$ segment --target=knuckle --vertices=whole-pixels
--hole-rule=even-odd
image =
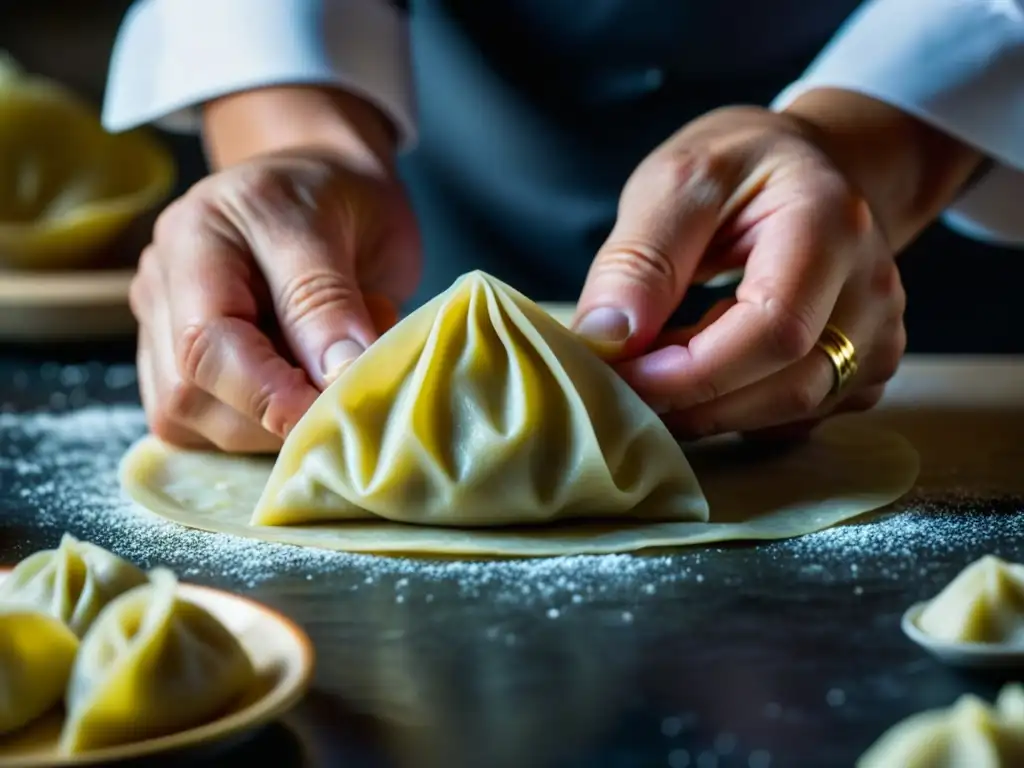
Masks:
[[[282,324],[293,327],[301,323],[306,322],[326,311],[343,304],[349,304],[357,298],[359,291],[353,283],[337,272],[321,270],[300,273],[285,281],[279,290],[275,302],[279,310],[279,318]]]
[[[185,381],[192,382],[200,381],[204,366],[214,353],[215,345],[215,337],[220,329],[220,323],[217,318],[187,325],[179,336],[176,344],[175,355],[178,371]]]
[[[810,310],[798,308],[788,301],[774,297],[768,299],[763,305],[766,316],[766,324],[770,338],[778,357],[787,362],[793,362],[803,358],[813,350],[818,335],[812,326]]]
[[[654,192],[666,197],[684,195],[704,203],[709,206],[720,205],[726,197],[725,179],[728,174],[729,161],[719,153],[708,150],[684,146],[661,157],[653,164],[645,181],[650,184]]]
[[[674,286],[677,278],[677,268],[672,258],[663,250],[651,244],[628,240],[611,242],[598,261],[598,269],[603,276],[610,276],[620,281],[624,279],[632,282]]]
[[[897,372],[902,361],[906,348],[907,341],[905,328],[901,322],[887,340],[876,351],[873,356],[873,383],[883,383],[889,381]]]
[[[785,392],[783,408],[789,415],[800,418],[808,416],[816,412],[823,400],[823,393],[819,393],[813,381],[799,384],[790,388]]]
[[[197,399],[202,396],[202,391],[191,382],[180,379],[170,383],[163,401],[158,407],[160,412],[170,421],[175,423],[188,419],[195,412]]]
[[[182,232],[190,232],[195,229],[202,214],[202,207],[196,204],[193,195],[187,193],[169,204],[159,215],[154,223],[153,236],[154,243],[164,242],[177,239]]]

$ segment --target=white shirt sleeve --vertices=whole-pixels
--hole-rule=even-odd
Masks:
[[[995,166],[956,200],[944,216],[952,228],[975,238],[996,243],[1024,245],[1024,0],[867,0],[797,82],[782,92],[771,106],[779,111],[808,91],[819,88],[839,88],[861,93],[892,105],[980,150],[995,162]]]
[[[288,84],[335,85],[369,100],[392,119],[400,133],[404,150],[415,144],[416,128],[406,15],[386,0],[136,0],[121,25],[112,55],[102,118],[107,130],[118,131],[153,122],[170,131],[193,132],[199,129],[199,106],[213,98],[256,87]]]

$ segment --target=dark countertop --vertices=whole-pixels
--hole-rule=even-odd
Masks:
[[[899,616],[910,603],[933,594],[962,567],[985,552],[1024,558],[1024,359],[910,359],[891,390],[886,408],[870,416],[894,424],[917,444],[924,462],[920,483],[899,514],[787,542],[687,549],[671,554],[478,563],[377,558],[345,555],[304,556],[290,548],[218,548],[211,535],[127,526],[113,486],[117,455],[143,428],[131,365],[68,365],[7,358],[0,368],[0,564],[10,564],[31,551],[55,545],[64,529],[110,547],[144,565],[168,564],[193,581],[241,592],[292,615],[311,634],[319,653],[315,691],[284,721],[210,764],[248,766],[256,755],[280,766],[533,767],[619,766],[718,767],[848,766],[887,727],[916,710],[949,704],[964,691],[993,696],[1001,680],[953,672],[922,654],[898,629]],[[80,409],[65,422],[27,413]]]

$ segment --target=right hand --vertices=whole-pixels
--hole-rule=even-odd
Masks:
[[[334,155],[317,151],[291,151],[258,157],[205,178],[165,210],[155,225],[153,241],[143,252],[131,291],[131,308],[139,323],[138,365],[141,396],[151,431],[163,440],[181,447],[251,453],[273,452],[326,385],[396,319],[396,306],[412,294],[420,275],[420,243],[413,213],[398,179],[354,171]]]

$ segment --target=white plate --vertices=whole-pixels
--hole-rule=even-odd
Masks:
[[[914,642],[940,661],[954,667],[981,669],[1012,668],[1024,666],[1024,645],[1017,645],[982,643],[955,643],[935,639],[921,630],[917,623],[927,604],[925,601],[913,605],[903,614],[901,625],[904,633]]]
[[[55,711],[18,732],[0,739],[0,768],[53,768],[107,765],[120,761],[165,753],[186,751],[196,756],[226,749],[249,733],[279,717],[298,703],[307,690],[314,666],[314,651],[308,636],[289,619],[263,605],[233,594],[195,585],[179,584],[179,595],[206,609],[236,635],[249,655],[257,671],[257,684],[235,711],[211,723],[168,736],[70,756],[62,756],[56,751],[63,713]],[[10,573],[10,569],[0,569],[0,582]]]

